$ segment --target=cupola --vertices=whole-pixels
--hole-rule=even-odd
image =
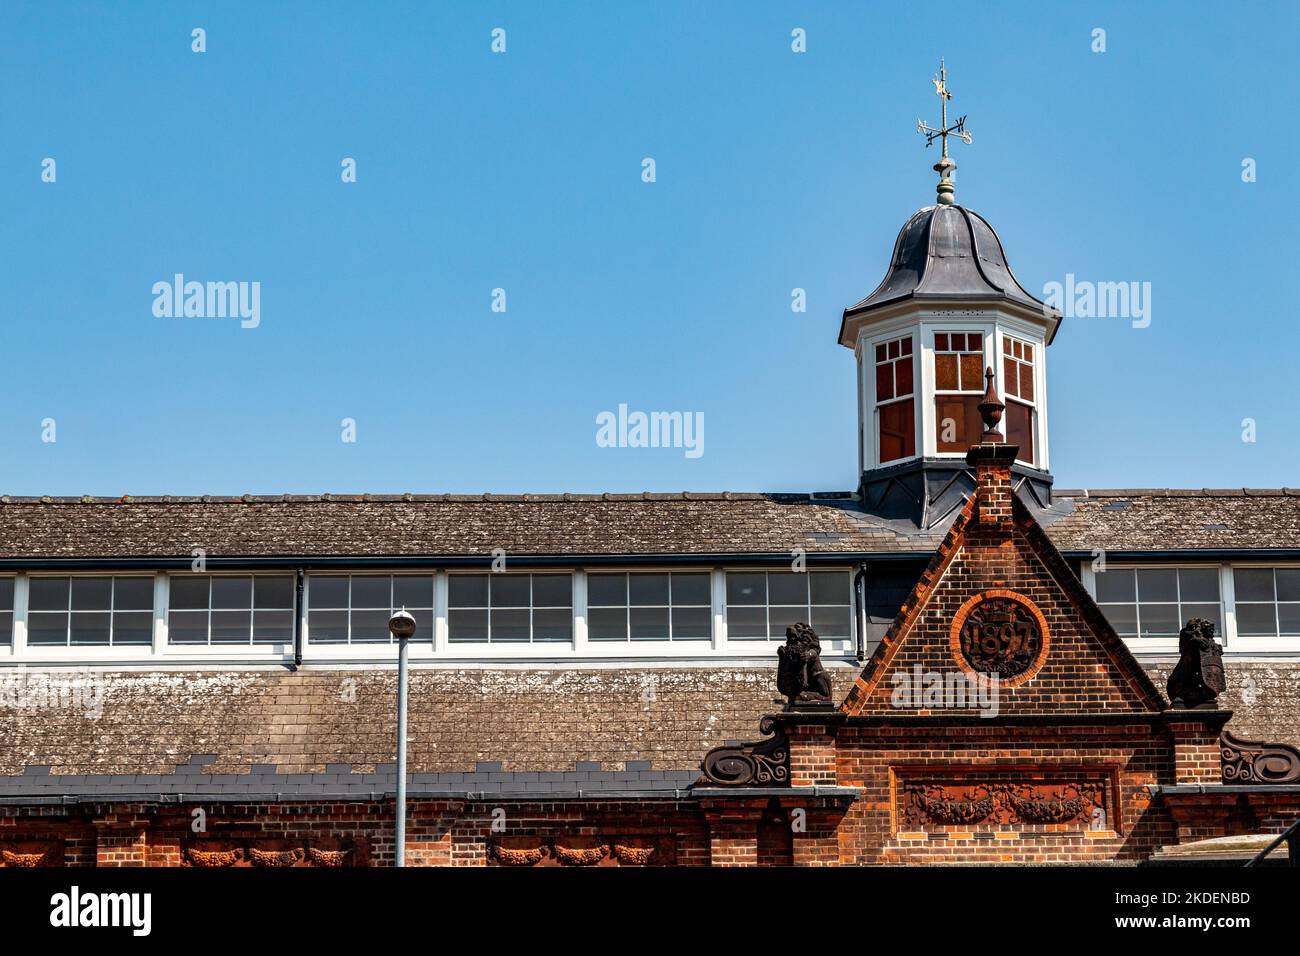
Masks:
[[[1014,468],[1019,493],[1041,506],[1051,503],[1045,356],[1062,316],[1026,290],[1015,278],[997,233],[984,217],[956,203],[952,173],[957,165],[947,156],[947,136],[972,142],[963,117],[948,125],[946,74],[942,66],[934,85],[943,102],[943,120],[938,130],[917,122],[928,141],[943,140],[943,155],[933,168],[940,174],[937,201],[913,214],[899,232],[886,276],[871,294],[844,310],[838,340],[857,357],[859,408],[859,466],[864,504],[875,513],[890,517],[908,517],[927,528],[945,519],[974,485],[965,460],[968,449],[979,442],[983,427],[978,407],[986,391],[985,370],[993,369],[993,386],[1007,403],[1001,426],[1006,442],[1020,449]]]

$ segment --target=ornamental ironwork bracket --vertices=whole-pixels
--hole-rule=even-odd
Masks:
[[[1300,784],[1300,750],[1287,744],[1241,740],[1224,729],[1220,737],[1222,779],[1226,783],[1281,784]]]
[[[789,738],[770,714],[762,719],[759,726],[760,732],[766,737],[762,740],[717,747],[707,753],[700,766],[704,783],[717,786],[737,787],[788,786],[790,778],[790,753]]]

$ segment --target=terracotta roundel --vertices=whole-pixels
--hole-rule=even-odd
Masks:
[[[951,634],[952,648],[964,669],[986,676],[997,676],[1003,684],[1018,684],[1032,677],[1042,665],[1048,642],[1048,629],[1042,613],[1028,598],[1009,590],[993,589],[976,595],[965,603],[954,618]]]

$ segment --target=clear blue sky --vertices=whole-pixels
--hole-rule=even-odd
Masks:
[[[0,366],[0,491],[15,494],[838,490],[856,485],[853,355],[835,343],[841,310],[876,287],[903,220],[933,199],[933,159],[913,129],[917,117],[938,118],[930,77],[946,54],[956,111],[968,114],[976,144],[958,147],[958,199],[992,221],[1028,290],[1065,277],[1152,282],[1152,326],[1139,331],[1123,320],[1067,320],[1048,355],[1053,469],[1060,486],[1300,486],[1295,245],[1297,4],[511,3],[5,3],[0,9],[0,251],[3,255],[3,362]],[[242,330],[236,320],[155,318],[151,285],[178,272],[195,279],[260,281],[261,327]],[[705,455],[690,460],[679,450],[597,448],[595,416],[618,407],[705,412]],[[340,182],[342,157],[357,159],[358,183]],[[807,313],[790,312],[791,288],[807,289]],[[490,52],[492,28],[507,29],[507,54]],[[191,53],[191,28],[206,28],[208,52]],[[807,54],[790,52],[792,28],[807,30]],[[508,313],[490,311],[492,288],[506,288]],[[1242,158],[1258,161],[1258,183],[1241,182]],[[1242,418],[1257,419],[1258,442],[1241,442]],[[340,441],[340,419],[357,420],[357,442]],[[57,160],[57,183],[39,181],[44,157]],[[644,156],[657,160],[657,183],[640,181]],[[1091,52],[1093,27],[1107,30],[1107,53]],[[42,419],[56,419],[57,442],[41,442]]]

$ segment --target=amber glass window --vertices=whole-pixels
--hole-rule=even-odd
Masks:
[[[879,462],[884,463],[915,456],[915,446],[913,368],[913,341],[911,336],[905,336],[875,345],[875,395],[878,429]]]
[[[1007,405],[1005,414],[1007,442],[1020,446],[1019,459],[1031,463],[1035,463],[1034,426],[1036,385],[1034,378],[1034,345],[1008,336],[1003,336],[1003,378]]]
[[[934,362],[935,384],[935,427],[936,449],[940,452],[964,452],[979,441],[983,428],[978,408],[985,388],[983,374],[984,369],[983,335],[975,332],[948,332],[935,334]]]

